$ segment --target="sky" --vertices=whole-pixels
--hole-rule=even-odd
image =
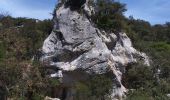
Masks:
[[[51,13],[52,13],[57,1],[58,0],[0,0],[0,12],[7,12],[14,17],[23,17],[34,18],[42,20],[45,19],[52,18]]]
[[[169,21],[170,23],[170,0],[116,0],[126,4],[127,12],[125,12],[125,14],[128,18],[128,16],[132,16],[136,19],[140,19],[148,21],[152,24],[164,24],[164,23]],[[0,12],[7,12],[14,17],[23,17],[34,18],[42,20],[45,19],[52,18],[51,13],[52,13],[54,8],[57,1],[58,0],[0,0]]]
[[[128,9],[126,13],[125,14],[126,16],[130,16],[131,14],[134,18],[138,19],[142,19],[148,21],[152,24],[163,24],[167,22],[170,22],[170,0],[117,0],[119,1],[126,4],[127,9]]]

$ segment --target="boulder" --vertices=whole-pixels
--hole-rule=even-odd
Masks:
[[[51,67],[57,69],[55,75],[53,72],[52,77],[56,76],[65,76],[64,74],[67,72],[75,72],[75,71],[79,72],[80,70],[87,74],[103,74],[111,72],[113,76],[113,85],[111,97],[114,99],[117,97],[121,98],[124,97],[127,90],[122,84],[122,76],[125,72],[125,67],[129,64],[137,62],[139,59],[143,61],[144,64],[149,66],[149,57],[144,53],[138,51],[133,47],[130,38],[126,34],[121,32],[119,33],[108,33],[93,26],[93,25],[89,17],[93,11],[91,9],[88,4],[88,0],[67,0],[66,3],[71,2],[69,6],[65,6],[64,2],[56,11],[56,15],[54,29],[48,37],[44,42],[42,49],[42,55],[40,61],[46,66]],[[69,7],[74,5],[81,9],[85,11],[80,13],[81,12],[73,10]],[[78,74],[83,77],[82,73]],[[87,13],[89,14],[87,17]],[[84,7],[81,6],[84,5]],[[70,76],[72,75],[67,75]]]

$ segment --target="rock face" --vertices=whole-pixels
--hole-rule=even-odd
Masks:
[[[111,96],[113,100],[117,97],[124,97],[127,90],[122,84],[122,75],[125,71],[126,66],[131,63],[137,62],[137,58],[140,58],[145,64],[149,66],[149,60],[145,53],[142,53],[133,48],[131,41],[125,33],[109,33],[104,32],[93,26],[89,18],[93,10],[89,6],[87,0],[81,0],[81,2],[77,2],[74,0],[74,2],[70,3],[70,0],[65,0],[65,3],[60,4],[60,7],[57,9],[56,14],[54,29],[49,36],[44,42],[42,49],[43,53],[41,60],[43,64],[54,69],[55,69],[55,73],[51,74],[51,77],[57,77],[64,78],[64,73],[67,72],[78,71],[80,70],[88,74],[102,74],[110,72],[113,74],[113,90]],[[78,6],[74,9],[71,9],[73,5]],[[76,9],[81,9],[81,12]]]

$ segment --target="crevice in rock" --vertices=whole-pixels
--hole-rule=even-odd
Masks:
[[[67,2],[65,4],[65,8],[70,7],[71,10],[77,10],[81,8],[86,2],[86,0],[67,0]]]
[[[73,52],[69,50],[64,49],[64,50],[61,51],[60,54],[58,54],[52,57],[53,62],[69,62],[73,61],[81,55],[89,51],[84,50],[86,51],[81,51]]]
[[[117,42],[115,42],[115,41],[111,36],[110,39],[111,37],[111,42],[107,43],[106,42],[106,46],[107,46],[109,50],[113,50],[115,47]]]

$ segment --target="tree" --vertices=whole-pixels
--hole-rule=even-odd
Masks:
[[[9,12],[7,12],[3,11],[5,12],[0,12],[0,20],[5,17],[10,16]]]
[[[106,30],[113,31],[121,31],[125,28],[126,24],[124,15],[122,14],[126,11],[125,4],[122,4],[118,2],[116,2],[112,0],[97,0],[94,5],[95,5],[95,14],[92,18],[93,20],[99,28]]]

